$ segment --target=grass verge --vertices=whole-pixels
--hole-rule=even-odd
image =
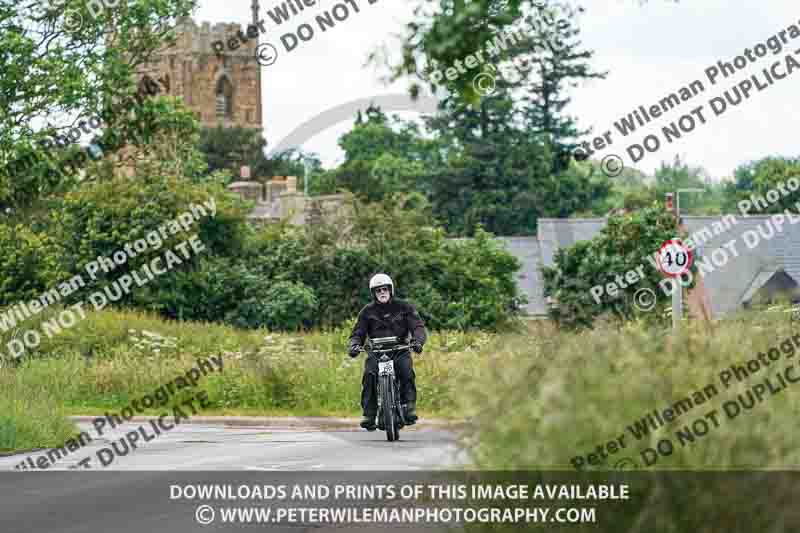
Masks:
[[[225,371],[205,376],[195,389],[207,391],[211,406],[203,415],[306,416],[360,416],[360,390],[364,359],[350,359],[346,353],[349,330],[343,328],[306,333],[281,334],[264,331],[242,330],[219,324],[179,322],[167,322],[157,316],[135,312],[109,310],[87,314],[86,319],[44,341],[15,367],[0,369],[1,384],[13,384],[16,395],[27,399],[14,409],[0,411],[11,414],[0,420],[5,430],[0,436],[0,450],[48,447],[63,442],[64,431],[72,431],[64,415],[93,415],[119,411],[197,365],[197,359],[222,355]],[[415,360],[418,395],[418,411],[421,417],[457,418],[456,393],[477,367],[477,352],[491,339],[487,333],[432,332],[423,355]],[[49,428],[46,432],[26,434],[21,429],[30,425]],[[164,408],[145,410],[142,414],[159,414]]]
[[[577,334],[556,332],[541,338],[509,337],[494,351],[486,350],[480,359],[485,364],[462,396],[464,402],[459,409],[474,423],[475,431],[463,438],[477,466],[488,469],[573,469],[576,464],[585,469],[643,468],[652,469],[739,469],[796,468],[800,463],[800,433],[793,430],[800,403],[800,323],[791,321],[785,309],[775,308],[770,311],[744,313],[713,325],[685,322],[681,336],[676,338],[669,330],[656,330],[634,323],[620,329],[598,329]],[[730,365],[745,366],[761,352],[768,364],[751,365],[748,375],[737,378]],[[777,348],[775,362],[766,356],[770,348]],[[641,421],[653,413],[654,424]],[[664,424],[654,417],[657,410]]]

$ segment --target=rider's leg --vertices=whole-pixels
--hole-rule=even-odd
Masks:
[[[377,360],[373,357],[368,357],[365,363],[364,373],[362,379],[362,392],[361,401],[363,416],[360,427],[370,430],[375,430],[375,420],[377,412],[376,382],[377,370]]]
[[[415,409],[416,397],[415,374],[411,354],[408,352],[395,359],[395,367],[399,383],[400,393],[400,403],[406,405],[405,414],[405,419],[409,424],[413,424],[417,419]]]

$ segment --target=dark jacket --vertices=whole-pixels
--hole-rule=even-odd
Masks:
[[[350,340],[350,346],[357,345],[364,345],[367,336],[373,338],[396,336],[399,340],[404,341],[411,335],[413,339],[422,345],[426,342],[427,336],[423,321],[413,305],[402,300],[393,298],[386,304],[375,302],[366,305],[360,312],[357,321],[353,329]]]

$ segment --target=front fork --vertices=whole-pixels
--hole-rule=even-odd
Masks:
[[[396,410],[400,424],[399,427],[407,425],[405,417],[406,404],[399,404],[399,385],[396,376],[391,376],[391,381],[394,387],[394,392],[393,396],[395,400],[395,405],[399,407]],[[381,385],[383,376],[379,373],[377,376],[376,384],[377,406],[377,417],[378,423],[382,425],[383,420],[382,411],[383,406],[382,401]]]

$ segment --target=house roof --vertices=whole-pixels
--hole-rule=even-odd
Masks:
[[[762,226],[762,232],[769,215],[743,217],[739,215],[733,215],[734,224],[724,231],[718,231],[699,247],[701,254],[707,257],[716,249],[733,240],[738,257],[731,256],[725,265],[704,276],[704,282],[715,317],[739,309],[744,297],[749,293],[754,293],[766,283],[778,269],[783,269],[792,278],[800,284],[800,225],[784,223],[782,232],[778,232],[769,240],[762,239],[751,251],[741,236],[747,231],[758,234],[758,226]],[[539,254],[539,265],[553,266],[555,253],[559,248],[568,247],[580,241],[589,240],[598,234],[606,224],[606,218],[566,219],[539,218],[537,237],[518,238],[508,249],[527,266]],[[520,288],[529,298],[528,312],[535,315],[546,314],[540,269],[536,267],[535,274],[520,280]],[[712,223],[723,221],[723,215],[717,216],[683,216],[683,222],[691,235],[705,228],[712,229]]]
[[[542,261],[540,245],[536,237],[499,237],[497,238],[506,248],[514,256],[522,263],[522,267],[516,274],[518,287],[521,293],[527,296],[528,302],[523,308],[527,314],[535,316],[542,316],[547,314],[543,289],[544,285],[541,274],[540,265]]]
[[[774,276],[779,272],[783,272],[783,269],[768,269],[757,273],[755,277],[744,292],[739,301],[740,305],[750,301],[754,297],[758,290],[762,287]]]
[[[554,259],[554,255],[558,248],[568,247],[580,241],[589,240],[599,233],[606,226],[606,218],[561,219],[539,218],[537,236],[539,243],[543,264],[547,266],[552,266]]]
[[[717,317],[739,309],[747,292],[754,293],[768,281],[777,270],[782,269],[797,282],[800,281],[800,226],[787,224],[768,241],[760,237],[759,227],[765,232],[765,224],[770,217],[766,215],[746,217],[735,217],[735,222],[729,229],[714,236],[703,244],[700,251],[708,257],[714,250],[733,240],[733,245],[739,256],[730,258],[724,266],[715,269],[704,277],[704,283],[709,295],[713,315]],[[685,224],[691,234],[722,220],[718,217],[684,217]],[[746,233],[759,236],[759,242],[750,249],[742,236]]]

